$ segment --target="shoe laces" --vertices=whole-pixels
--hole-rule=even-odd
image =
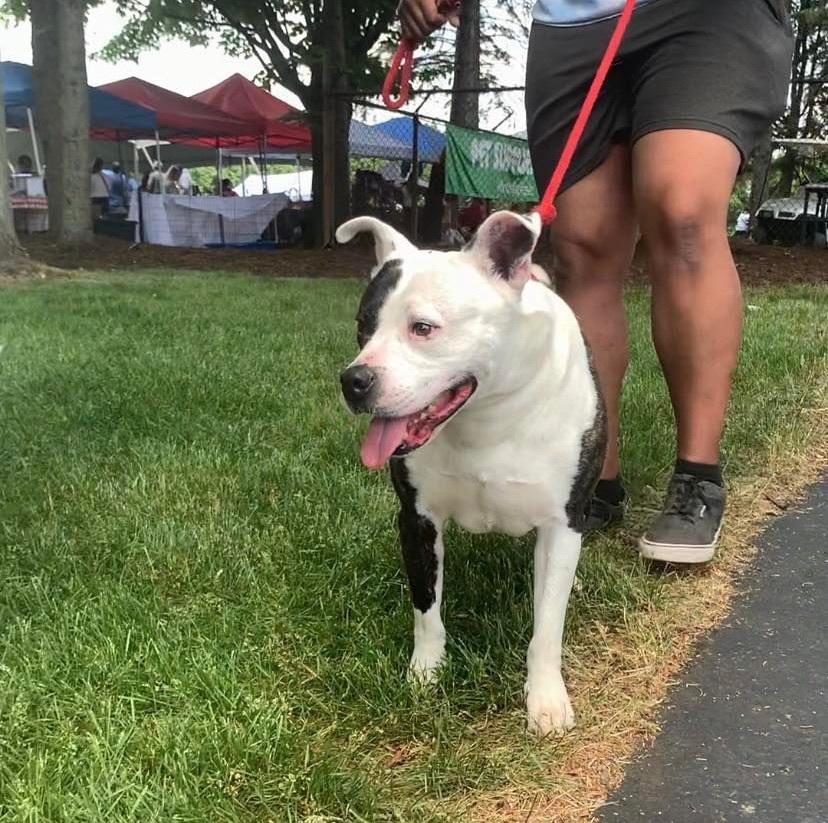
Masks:
[[[688,476],[675,476],[670,484],[668,496],[664,510],[664,514],[677,515],[687,522],[694,522],[699,515],[702,507],[706,506],[706,500],[696,478]]]

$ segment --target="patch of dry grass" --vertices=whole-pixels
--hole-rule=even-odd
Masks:
[[[505,791],[476,793],[462,809],[463,818],[501,823],[553,821],[560,823],[588,820],[623,777],[626,764],[654,739],[659,730],[658,711],[676,677],[693,656],[698,640],[727,617],[737,590],[740,574],[757,553],[754,539],[771,518],[780,515],[801,499],[806,488],[820,477],[828,464],[828,384],[824,373],[814,375],[814,407],[803,409],[797,424],[791,423],[776,435],[765,466],[756,476],[745,478],[730,493],[726,521],[716,562],[702,570],[686,572],[663,570],[672,577],[668,595],[658,607],[630,613],[623,629],[609,632],[601,625],[594,625],[579,637],[579,648],[566,659],[570,692],[577,708],[579,726],[573,734],[550,743],[558,752],[559,780],[547,791],[529,791],[518,782]],[[643,509],[631,513],[625,537],[631,543],[644,527]],[[485,740],[482,745],[497,745],[496,741]]]

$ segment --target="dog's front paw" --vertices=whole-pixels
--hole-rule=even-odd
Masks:
[[[437,673],[445,658],[445,644],[431,643],[424,643],[415,647],[410,663],[409,669],[411,677],[424,684],[432,682],[436,679]]]
[[[575,717],[569,697],[561,676],[557,675],[553,678],[549,678],[550,682],[536,685],[527,684],[526,695],[526,702],[528,714],[528,732],[539,737],[544,737],[552,733],[561,734],[573,728],[575,724]]]

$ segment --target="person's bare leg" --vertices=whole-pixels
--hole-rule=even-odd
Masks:
[[[552,226],[553,241],[557,259],[555,271],[556,290],[574,311],[592,351],[607,409],[609,434],[608,449],[601,477],[609,480],[619,474],[618,444],[620,395],[628,360],[627,330],[623,302],[623,281],[635,247],[636,227],[633,206],[629,147],[616,145],[600,167],[561,194],[556,203],[558,215]]]
[[[741,289],[726,233],[727,209],[740,158],[733,144],[718,135],[692,130],[670,130],[651,133],[638,140],[633,150],[633,183],[640,224],[649,254],[649,271],[652,287],[652,334],[677,419],[677,457],[694,463],[717,464],[720,438],[740,344],[742,319]]]

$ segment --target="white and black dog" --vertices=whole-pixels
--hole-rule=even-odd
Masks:
[[[443,582],[443,529],[449,518],[473,533],[495,531],[517,536],[538,529],[534,554],[534,633],[528,649],[526,692],[529,731],[542,735],[572,727],[574,715],[561,674],[561,646],[566,608],[574,579],[589,502],[600,472],[606,446],[606,416],[588,350],[574,314],[547,284],[548,278],[530,259],[540,232],[540,219],[502,211],[489,216],[465,250],[457,252],[420,251],[397,231],[370,216],[351,219],[335,233],[341,244],[363,231],[374,234],[377,262],[357,312],[358,357],[341,374],[342,392],[351,411],[373,415],[360,452],[363,464],[376,470],[390,460],[391,477],[400,503],[399,534],[414,607],[414,648],[410,669],[423,680],[431,680],[445,656],[445,630],[440,614]]]

